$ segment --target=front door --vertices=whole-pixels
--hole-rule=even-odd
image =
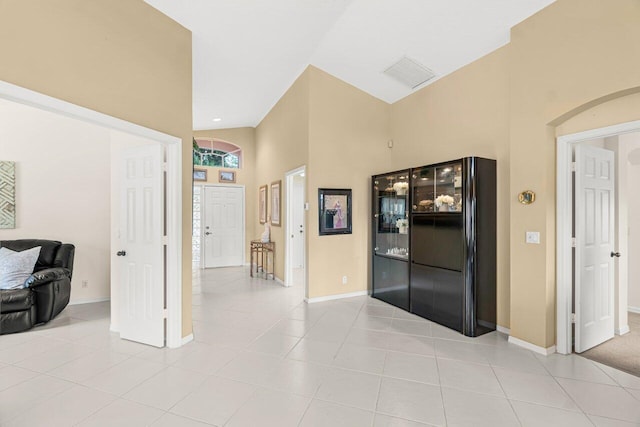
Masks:
[[[244,227],[243,222],[244,203],[243,188],[227,186],[207,186],[204,190],[204,220],[202,224],[204,247],[204,264],[205,268],[236,266],[242,265],[244,261],[243,252]]]
[[[580,353],[614,337],[614,272],[612,255],[614,247],[614,220],[615,186],[614,155],[612,151],[585,145],[577,145],[575,151],[576,170],[575,177],[575,232],[576,239],[575,262],[575,311],[576,315],[575,334],[575,352]]]
[[[162,144],[152,144],[124,150],[121,157],[120,208],[120,237],[121,247],[117,249],[121,260],[120,319],[120,334],[122,338],[162,348],[165,342],[164,301],[165,287],[164,246],[163,242],[164,228],[164,173],[162,168],[164,152]]]

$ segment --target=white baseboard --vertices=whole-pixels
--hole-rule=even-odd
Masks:
[[[274,276],[274,279],[275,281],[283,286],[286,286],[283,280],[279,278]]]
[[[510,329],[499,325],[496,325],[496,330],[501,333],[508,335],[510,335]]]
[[[182,338],[181,345],[185,345],[194,340],[194,336],[193,333],[190,334]]]
[[[76,300],[70,301],[68,305],[77,305],[94,303],[110,301],[110,297],[106,297],[102,298],[91,299],[81,300]]]
[[[368,295],[368,291],[359,291],[355,292],[342,294],[331,295],[322,297],[305,298],[306,303],[315,303],[333,300],[362,296]]]
[[[548,348],[541,347],[525,341],[514,337],[513,336],[509,336],[508,342],[519,346],[534,352],[540,354],[547,356],[556,352],[556,347],[555,345]]]
[[[630,312],[636,313],[640,313],[640,307],[634,307],[630,306],[626,309]]]
[[[110,323],[110,327],[109,328],[110,332],[117,333],[119,333],[119,330],[113,326],[114,325]]]
[[[630,332],[630,329],[628,325],[624,325],[624,326],[620,328],[615,330],[615,334],[618,335],[623,335]]]

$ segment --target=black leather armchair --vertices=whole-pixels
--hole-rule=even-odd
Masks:
[[[57,316],[67,305],[70,297],[71,283],[75,247],[70,244],[63,244],[57,241],[30,239],[0,241],[0,247],[5,247],[14,251],[21,251],[35,247],[40,246],[41,250],[32,275],[25,282],[25,289],[0,290],[0,335],[27,330],[37,324],[45,323]]]

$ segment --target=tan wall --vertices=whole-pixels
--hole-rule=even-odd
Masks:
[[[510,121],[511,165],[510,182],[511,218],[511,335],[542,347],[549,347],[555,344],[555,146],[556,127],[572,116],[605,101],[640,88],[640,11],[640,3],[633,0],[608,1],[604,0],[560,0],[513,28],[509,49],[510,85]],[[604,114],[612,118],[613,122],[594,120],[582,121],[587,129],[622,122],[629,113],[617,115],[610,110]],[[536,204],[528,206],[518,205],[515,195],[526,188],[537,192]],[[541,232],[542,245],[525,245],[524,236],[526,230]],[[635,119],[640,118],[640,113],[636,108]]]
[[[383,172],[451,160],[467,156],[479,156],[497,160],[497,324],[507,328],[510,324],[509,248],[509,152],[508,67],[509,51],[507,46],[492,53],[392,105],[391,110],[391,121],[394,146],[389,160],[376,171]]]
[[[233,169],[197,166],[195,167],[199,169],[205,169],[208,171],[206,184],[219,184],[218,177],[220,170],[231,170],[236,172],[236,180],[235,185],[241,185],[245,187],[245,245],[246,259],[248,263],[250,247],[249,241],[256,238],[255,226],[257,205],[257,194],[254,198],[255,186],[256,161],[255,138],[255,128],[246,127],[244,128],[239,128],[212,130],[204,130],[194,131],[194,137],[205,137],[218,139],[233,143],[242,149],[242,157],[240,169]],[[203,184],[206,182],[199,182],[196,184]]]
[[[271,228],[271,239],[276,245],[276,255],[275,276],[284,281],[284,233],[286,225],[283,213],[286,205],[286,194],[284,186],[284,179],[286,172],[307,164],[308,160],[309,128],[309,85],[310,73],[308,68],[298,78],[278,102],[256,128],[256,171],[254,187],[247,189],[247,198],[253,198],[257,204],[258,196],[258,188],[263,185],[269,185],[268,204],[268,212],[271,208],[270,184],[275,181],[282,180],[281,203],[282,226],[275,226]],[[257,208],[254,208],[253,215],[247,217],[248,225],[252,217],[253,231],[252,239],[259,239],[264,227],[259,223]],[[307,212],[307,225],[310,218]]]
[[[310,97],[309,160],[307,190],[310,207],[308,218],[308,281],[310,298],[368,290],[369,279],[370,251],[369,239],[371,224],[371,195],[370,178],[387,160],[389,153],[387,142],[390,138],[389,114],[391,106],[314,67],[310,67]],[[352,234],[318,236],[318,188],[352,188]],[[342,276],[347,276],[347,284],[342,284]]]
[[[91,0],[61,0],[41,1],[3,0],[0,4],[0,79],[41,93],[181,138],[183,142],[183,337],[191,333],[191,194],[192,82],[191,33],[142,1],[120,0],[107,1]]]

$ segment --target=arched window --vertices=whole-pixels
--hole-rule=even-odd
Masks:
[[[200,166],[218,167],[229,168],[241,168],[241,148],[232,143],[225,141],[212,138],[196,137],[193,143],[193,165]]]

